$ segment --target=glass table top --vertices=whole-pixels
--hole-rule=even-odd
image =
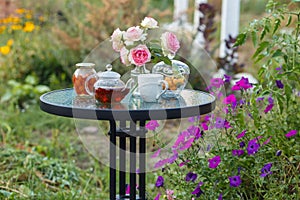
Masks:
[[[155,103],[144,102],[139,98],[135,98],[133,97],[126,101],[125,99],[122,103],[106,104],[102,104],[96,103],[94,97],[85,97],[77,96],[72,88],[67,89],[57,90],[46,93],[40,97],[40,106],[43,111],[53,114],[62,116],[80,118],[104,120],[118,119],[116,120],[127,119],[139,120],[144,119],[148,120],[151,119],[171,119],[195,116],[211,112],[215,107],[215,98],[213,95],[197,90],[183,90],[178,98],[161,98]]]

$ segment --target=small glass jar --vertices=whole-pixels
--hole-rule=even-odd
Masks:
[[[85,84],[87,77],[89,77],[91,75],[96,74],[95,68],[94,70],[95,64],[93,63],[77,63],[76,66],[77,68],[74,73],[72,79],[73,85],[75,92],[78,96],[89,96],[89,95],[85,88]],[[88,83],[88,86],[92,91],[94,83],[96,82],[96,78],[92,78],[94,79],[90,79]]]
[[[164,80],[167,82],[169,87],[166,93],[161,96],[163,97],[170,98],[175,97],[177,98],[185,87],[188,81],[189,76],[190,74],[190,70],[188,65],[180,61],[176,60],[171,60],[172,62],[172,66],[166,64],[162,61],[156,64],[152,69],[152,73],[157,74],[161,74],[164,76]]]

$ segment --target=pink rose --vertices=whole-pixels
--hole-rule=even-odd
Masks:
[[[127,29],[128,30],[124,33],[123,37],[124,35],[125,44],[128,45],[133,45],[133,42],[136,41],[142,41],[146,40],[146,35],[148,34],[144,33],[144,31],[138,26],[134,26],[136,27],[131,27]]]
[[[142,66],[143,65],[151,60],[151,54],[149,50],[146,45],[138,45],[130,50],[129,55],[129,61],[133,64],[138,66]]]
[[[166,32],[161,35],[161,44],[163,52],[164,55],[169,57],[171,59],[173,58],[180,47],[180,44],[175,34],[174,34],[170,32]]]
[[[153,18],[149,17],[145,17],[141,23],[141,25],[142,27],[151,29],[152,28],[158,28],[158,22]]]
[[[115,30],[111,36],[111,40],[110,41],[112,42],[112,46],[115,51],[118,52],[124,47],[124,44],[122,40],[123,32],[123,30],[122,32],[119,28]]]
[[[124,46],[120,51],[120,57],[121,61],[124,65],[129,66],[131,64],[129,60],[128,61],[128,56],[129,52]]]

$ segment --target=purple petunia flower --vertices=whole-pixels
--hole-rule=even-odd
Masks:
[[[264,99],[264,97],[258,97],[256,100],[256,102],[263,101]]]
[[[284,85],[281,80],[276,80],[275,79],[276,85],[279,89],[283,89],[284,87]]]
[[[246,130],[243,131],[239,134],[238,134],[236,138],[239,139],[245,136]]]
[[[288,138],[293,136],[297,134],[297,130],[292,130],[288,132],[285,136]]]
[[[200,138],[202,136],[200,130],[201,129],[197,126],[193,126],[193,125],[189,127],[188,128],[187,130],[189,134],[190,132],[190,135],[195,137],[196,140]]]
[[[159,157],[159,155],[161,151],[161,149],[158,149],[155,153],[154,152],[152,156],[151,154],[151,158],[156,158],[158,155]]]
[[[157,180],[155,184],[155,185],[157,188],[162,187],[163,187],[164,183],[164,178],[162,176],[158,176]]]
[[[218,200],[223,200],[222,194],[221,192],[218,198]]]
[[[256,153],[258,150],[260,146],[256,141],[256,139],[252,140],[251,139],[248,143],[247,149],[248,155],[252,155]]]
[[[230,83],[232,77],[228,75],[224,74],[224,82],[226,83]]]
[[[272,163],[268,163],[266,164],[265,164],[263,168],[261,170],[261,175],[259,176],[264,177],[265,177],[270,174],[272,174],[271,167],[272,167]]]
[[[278,150],[275,155],[278,156],[280,156],[282,153],[282,151],[280,150]]]
[[[178,153],[174,153],[169,159],[168,161],[171,165],[174,161],[175,163],[175,161],[178,157]]]
[[[202,186],[203,182],[199,182],[199,183],[192,193],[193,194],[195,194],[197,198],[201,196],[200,195],[204,193],[201,189],[200,187]]]
[[[216,168],[218,166],[221,161],[221,160],[220,156],[216,156],[208,160],[209,164],[209,168]]]
[[[145,126],[146,129],[153,131],[158,127],[159,127],[159,122],[158,124],[157,120],[152,120],[148,122]]]
[[[187,181],[185,182],[190,182],[188,181],[194,182],[197,178],[197,174],[192,172],[189,172],[186,176],[185,180]]]
[[[224,81],[223,82],[222,78],[212,78],[210,81],[211,86],[213,86],[217,88],[219,88],[223,85]]]
[[[235,156],[240,156],[244,154],[244,150],[239,150],[236,149],[232,150],[232,155]]]
[[[246,90],[253,87],[251,83],[250,84],[248,78],[243,77],[238,81],[237,81],[233,87],[230,89],[235,90],[239,90],[243,89]]]
[[[268,100],[269,104],[274,104],[274,99],[270,96],[269,95]]]
[[[243,141],[239,143],[240,148],[241,148],[245,147],[245,142]]]
[[[222,129],[220,128],[224,128],[225,121],[226,120],[220,117],[216,117],[215,128]]]
[[[242,182],[240,176],[231,176],[233,177],[229,177],[230,187],[236,187],[240,186],[241,182]]]

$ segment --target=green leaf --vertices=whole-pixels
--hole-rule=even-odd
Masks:
[[[245,43],[246,39],[246,35],[247,37],[246,33],[241,33],[237,36],[236,43],[235,41],[234,47],[239,46]]]
[[[8,192],[4,190],[0,190],[0,195],[1,193],[4,197],[8,197],[13,193]]]
[[[279,49],[278,49],[273,53],[272,58],[282,56],[286,55]]]
[[[257,45],[257,32],[253,31],[251,33],[252,42],[255,48]]]
[[[260,42],[259,46],[253,56],[253,58],[255,58],[266,48],[271,44],[267,41],[265,41],[261,43]]]
[[[292,16],[290,15],[289,15],[287,24],[285,25],[288,26],[290,25],[292,20]]]
[[[281,21],[280,19],[276,19],[274,23],[274,29],[272,34],[274,34],[278,29],[280,27]]]
[[[31,85],[35,85],[37,82],[36,78],[34,76],[30,75],[28,75],[25,79],[25,83],[27,83]]]

